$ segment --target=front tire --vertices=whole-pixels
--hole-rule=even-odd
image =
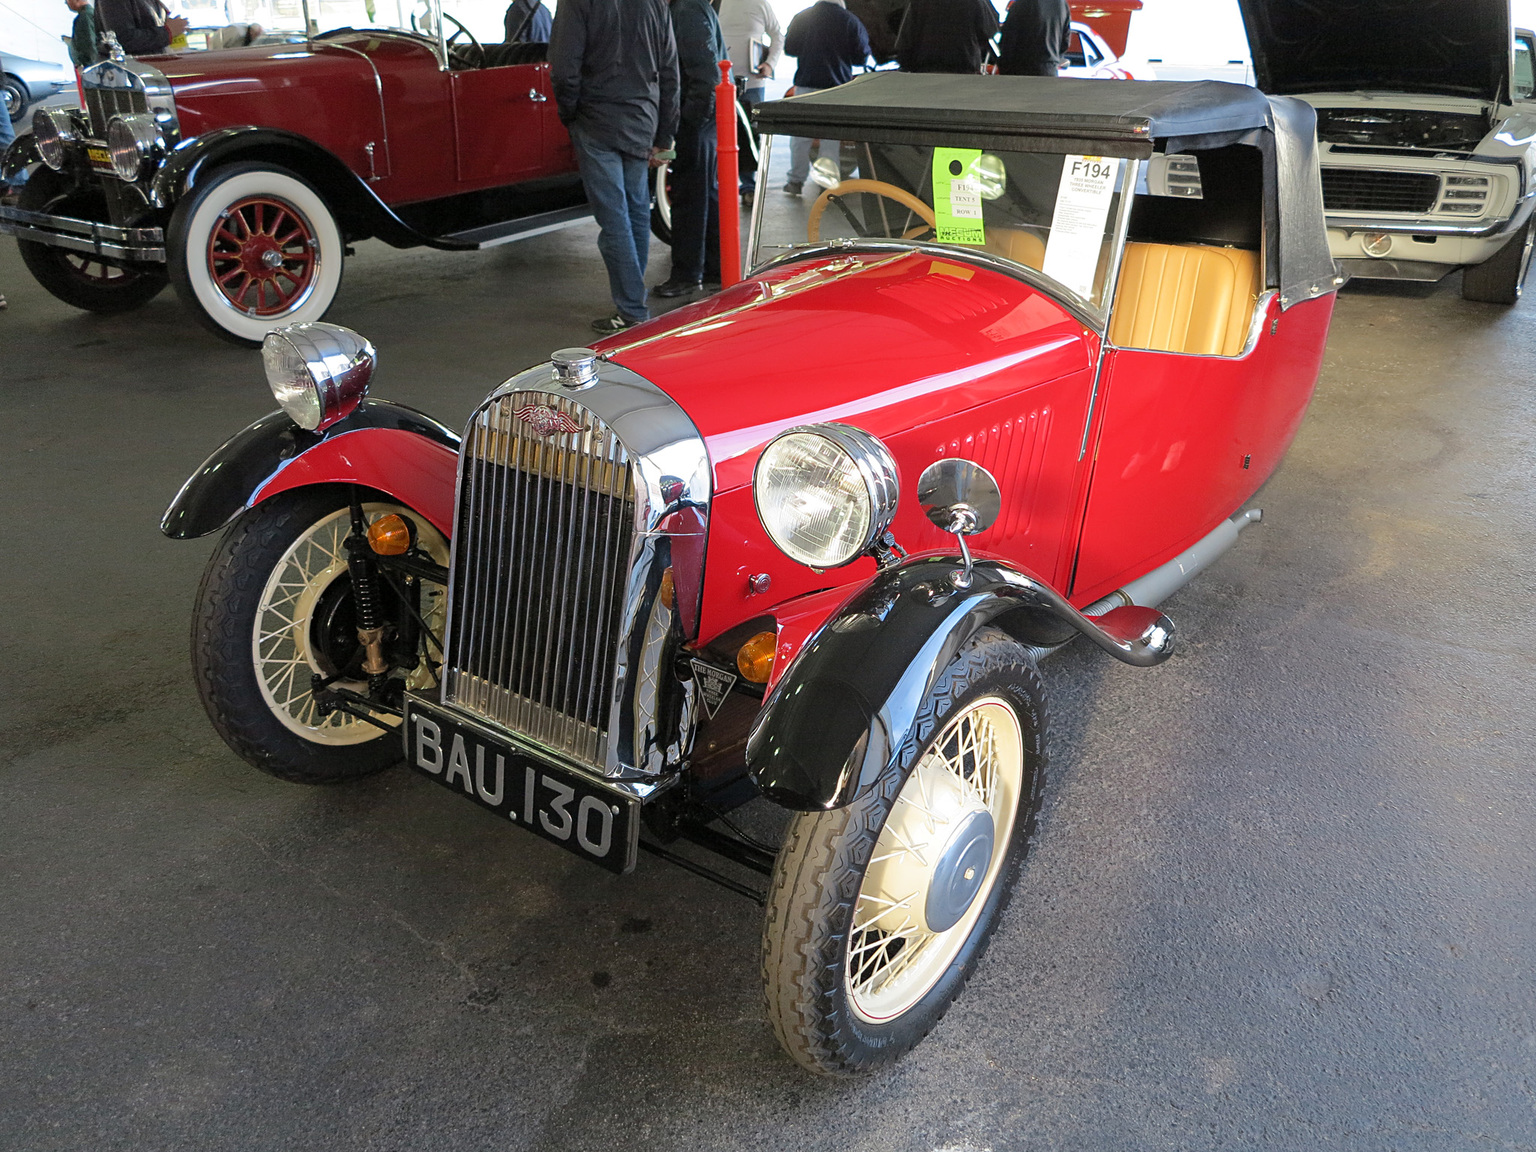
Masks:
[[[325,198],[305,180],[286,169],[250,161],[221,169],[177,204],[167,232],[169,273],[178,295],[210,331],[236,344],[258,346],[268,332],[283,325],[321,320],[333,302],[341,282],[345,250],[343,234]]]
[[[903,745],[899,767],[844,809],[796,815],[788,831],[771,882],[764,928],[762,969],[769,1020],[781,1044],[796,1061],[815,1072],[834,1075],[866,1072],[892,1063],[926,1037],[963,988],[985,949],[1032,835],[1044,771],[1046,724],[1043,687],[1030,651],[998,631],[986,631],[956,657],[931,692]]]
[[[1482,264],[1466,267],[1463,276],[1462,296],[1465,300],[1506,305],[1514,305],[1520,298],[1536,244],[1536,218],[1533,218],[1496,253]]]
[[[117,314],[137,309],[161,292],[168,281],[161,266],[117,261],[18,238],[18,251],[26,267],[44,289],[69,306],[100,314]],[[106,221],[106,206],[96,193],[77,190],[66,176],[38,164],[20,192],[18,206],[24,210]]]
[[[310,691],[310,676],[344,674],[338,685],[366,693],[356,638],[356,620],[343,542],[350,531],[349,490],[338,485],[290,490],[260,504],[233,522],[209,561],[196,597],[191,636],[192,660],[197,688],[214,727],[232,749],[255,767],[285,780],[315,784],[340,782],[380,771],[402,758],[400,736],[341,711],[322,716]],[[420,515],[392,502],[369,500],[362,507],[369,520],[387,512],[409,516],[417,525],[419,546],[438,564],[448,564],[447,540]],[[446,591],[423,581],[419,612],[440,638]],[[441,657],[428,641],[414,669],[401,671],[408,687],[425,688],[437,682],[430,658]],[[408,613],[396,595],[383,594],[388,621],[398,632]],[[398,725],[399,717],[376,713],[387,725]]]
[[[13,125],[22,122],[30,102],[30,95],[25,85],[20,78],[8,73],[2,73],[0,77],[0,96],[3,96],[5,111]]]

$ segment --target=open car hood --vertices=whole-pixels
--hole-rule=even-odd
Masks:
[[[1511,63],[1512,26],[1509,0],[1239,0],[1250,44],[1258,88],[1272,94],[1368,91],[1407,92],[1475,98],[1492,103],[1505,97]]]

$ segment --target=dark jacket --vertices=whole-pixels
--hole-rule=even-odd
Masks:
[[[902,71],[968,74],[979,74],[989,40],[999,31],[996,13],[989,0],[911,0],[897,37],[896,58]]]
[[[784,54],[796,57],[798,65],[794,80],[796,88],[826,89],[849,82],[852,78],[852,68],[865,62],[871,53],[867,30],[859,19],[831,0],[820,0],[793,17],[785,35]]]
[[[677,52],[666,0],[561,0],[554,20],[548,55],[558,114],[565,125],[577,127],[599,146],[638,158],[649,158],[652,146],[671,147],[678,121],[678,73]]]
[[[1032,75],[1043,74],[1061,67],[1065,62],[1071,34],[1068,0],[1014,0],[1002,27],[999,54],[999,72],[1003,74]]]
[[[133,55],[144,55],[168,50],[170,35],[162,25],[169,12],[159,0],[97,0],[96,13],[98,28],[103,32],[112,31],[126,54]]]
[[[547,7],[538,0],[513,0],[504,17],[504,38],[506,43],[547,43],[551,37],[552,17]]]
[[[681,81],[680,126],[694,130],[714,116],[716,87],[720,80],[719,62],[728,58],[727,50],[715,11],[708,0],[672,0],[671,11]]]
[[[95,12],[93,6],[87,6],[77,13],[73,22],[69,50],[72,63],[78,68],[86,68],[100,61],[103,57],[98,46]]]

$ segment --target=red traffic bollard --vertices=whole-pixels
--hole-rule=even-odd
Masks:
[[[717,167],[722,285],[728,287],[742,279],[739,179],[736,106],[736,91],[732,78],[730,60],[720,61],[721,82],[716,87]]]

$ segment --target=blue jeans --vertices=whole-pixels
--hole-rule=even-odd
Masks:
[[[650,241],[649,163],[596,144],[579,125],[572,124],[570,133],[585,190],[600,230],[598,246],[607,269],[613,301],[619,313],[627,320],[638,322],[649,318],[645,277]]]

